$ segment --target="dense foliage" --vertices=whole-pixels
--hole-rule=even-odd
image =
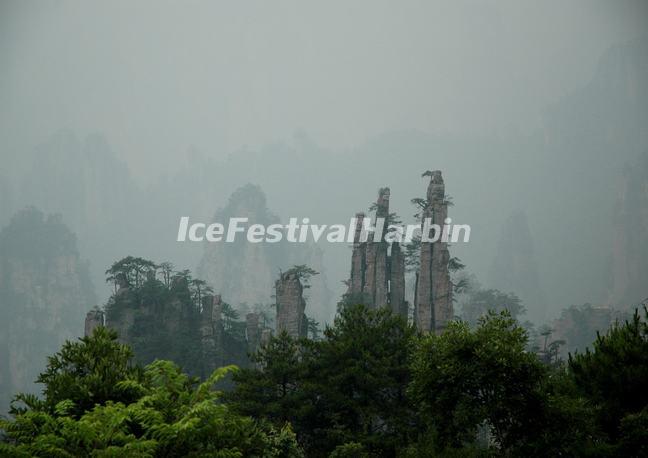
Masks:
[[[631,321],[613,326],[606,335],[600,335],[591,350],[573,355],[567,364],[549,365],[528,349],[527,333],[507,311],[487,313],[474,327],[460,321],[451,323],[442,335],[420,335],[404,320],[385,309],[372,310],[360,305],[342,307],[332,326],[325,328],[321,340],[293,339],[283,333],[269,340],[253,357],[253,367],[219,369],[202,383],[182,373],[172,362],[157,360],[143,368],[131,362],[131,349],[117,342],[115,333],[99,327],[92,336],[64,346],[51,360],[38,382],[44,384],[43,399],[19,394],[12,412],[14,418],[0,423],[6,435],[0,449],[2,456],[293,456],[331,457],[528,456],[645,456],[647,452],[648,398],[644,389],[648,384],[648,316],[635,315]],[[233,374],[234,389],[224,395],[213,386],[228,372]]]
[[[569,365],[576,385],[580,393],[591,401],[596,407],[596,418],[601,430],[610,441],[620,443],[626,452],[633,442],[643,443],[642,450],[648,454],[648,382],[648,322],[635,312],[634,316],[624,324],[615,323],[605,335],[598,335],[592,350],[570,356]]]
[[[116,341],[116,333],[98,327],[92,336],[75,343],[67,343],[62,351],[50,359],[46,373],[40,379],[45,385],[43,401],[30,396],[19,396],[17,401],[23,401],[25,407],[13,409],[14,420],[0,422],[6,436],[0,447],[0,456],[15,456],[71,457],[78,456],[194,456],[215,457],[270,456],[297,457],[301,455],[289,426],[275,429],[233,412],[230,407],[219,401],[222,393],[212,388],[232,367],[218,369],[202,383],[182,373],[177,366],[168,361],[157,360],[144,368],[130,365],[131,352]]]
[[[412,411],[407,406],[405,391],[409,378],[408,362],[414,330],[401,318],[393,315],[386,309],[373,311],[361,306],[347,308],[336,318],[334,325],[325,329],[323,339],[316,341],[305,340],[295,341],[284,333],[273,339],[256,356],[257,368],[242,370],[234,375],[236,387],[230,398],[240,412],[260,418],[266,418],[278,425],[287,421],[291,423],[300,441],[307,449],[310,456],[326,456],[338,445],[355,442],[383,454],[392,454],[405,442]]]
[[[645,435],[647,400],[637,387],[646,385],[645,370],[646,336],[635,330],[644,321],[638,320],[612,329],[588,356],[578,355],[568,364],[547,364],[536,353],[528,351],[528,334],[507,311],[486,313],[474,327],[465,322],[453,322],[443,335],[419,335],[406,323],[385,310],[368,310],[362,306],[343,306],[333,326],[326,329],[321,341],[293,340],[284,334],[272,339],[256,356],[257,367],[235,373],[236,386],[228,399],[239,412],[270,421],[278,426],[290,422],[308,456],[462,456],[470,455],[549,456],[616,456],[622,451],[629,456],[640,456]],[[586,368],[599,376],[579,376],[584,361],[594,355],[626,365],[617,377],[626,376],[619,383],[633,381],[634,392],[627,393],[608,391],[610,366],[593,361]],[[631,405],[613,419],[605,415],[607,403],[617,404],[616,396]],[[606,420],[621,431],[616,436],[606,432]]]
[[[109,325],[119,328],[121,336],[132,346],[137,361],[145,365],[156,359],[166,359],[174,361],[190,374],[205,377],[209,376],[212,360],[207,361],[201,346],[201,311],[205,300],[211,300],[212,290],[204,280],[193,278],[189,270],[175,271],[172,264],[165,262],[158,264],[143,258],[129,256],[114,263],[106,272],[106,281],[115,285],[115,290],[106,307],[106,319]],[[223,301],[222,307],[223,331],[222,335],[224,351],[219,362],[223,365],[232,364],[242,365],[247,363],[247,344],[245,340],[245,323],[240,320],[238,311]]]
[[[518,318],[525,313],[525,309],[520,299],[513,293],[507,293],[494,289],[487,289],[476,288],[468,290],[468,300],[462,304],[462,319],[472,325],[476,325],[481,317],[483,317],[491,311],[499,312],[506,311],[514,318]]]
[[[40,372],[47,356],[67,339],[77,335],[83,324],[83,316],[89,305],[96,303],[96,298],[86,262],[80,259],[75,236],[63,221],[60,215],[47,215],[33,207],[27,207],[14,215],[8,225],[0,230],[0,412],[7,412],[12,395],[19,390],[31,390],[35,388],[32,383]]]

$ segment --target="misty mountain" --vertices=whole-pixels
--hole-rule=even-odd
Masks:
[[[16,213],[8,226],[4,227],[0,233],[0,411],[6,411],[11,397],[17,390],[34,392],[37,388],[33,383],[50,353],[67,339],[74,339],[80,335],[85,314],[89,307],[96,303],[96,299],[86,263],[81,260],[74,235],[58,216],[46,215],[34,208],[27,208]]]
[[[328,288],[323,266],[321,249],[313,244],[290,243],[285,240],[277,243],[249,243],[242,233],[231,243],[204,243],[204,253],[197,270],[198,276],[204,279],[226,300],[235,307],[252,307],[258,304],[274,303],[274,287],[281,271],[286,271],[295,265],[307,265],[321,273],[313,277],[311,287],[308,291],[307,314],[322,322],[329,320],[335,311],[334,298]],[[280,219],[267,208],[266,197],[260,187],[248,184],[236,190],[230,197],[226,206],[218,211],[210,221],[226,225],[230,218],[235,217],[249,218],[249,224],[261,224],[265,226],[280,223]]]

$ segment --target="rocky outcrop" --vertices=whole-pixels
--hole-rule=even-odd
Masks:
[[[244,321],[240,321],[238,313],[228,303],[224,302],[220,294],[212,295],[211,290],[202,280],[192,278],[187,270],[172,274],[163,268],[161,272],[155,263],[141,258],[127,257],[115,263],[109,272],[116,291],[105,306],[105,326],[117,331],[119,340],[133,348],[137,362],[147,364],[156,359],[172,360],[181,366],[189,374],[206,378],[217,368],[232,364],[244,367],[250,364],[248,355],[256,351],[263,340],[259,313],[249,313]],[[93,310],[86,315],[86,333],[99,323],[101,311]]]
[[[608,293],[608,302],[617,307],[629,309],[648,298],[648,245],[646,241],[648,237],[648,152],[645,152],[633,165],[625,168],[622,179],[618,187],[617,196],[614,212],[612,238],[611,275],[611,283]]]
[[[294,265],[307,265],[321,273],[313,281],[308,296],[309,307],[317,319],[323,321],[329,319],[330,313],[328,309],[333,295],[327,285],[322,251],[316,244],[306,243],[291,243],[284,240],[277,243],[248,243],[244,234],[239,234],[232,243],[219,242],[206,243],[204,253],[196,273],[222,294],[235,309],[241,311],[259,304],[268,304],[271,300],[271,295],[277,271],[282,267]],[[269,225],[281,223],[280,219],[268,209],[265,194],[259,186],[248,184],[236,190],[230,197],[226,206],[215,213],[212,220],[226,225],[231,217],[248,217],[248,225],[255,224]]]
[[[353,248],[351,259],[351,269],[350,278],[348,284],[348,295],[353,296],[354,300],[361,297],[364,289],[366,267],[366,242],[361,242],[362,230],[365,214],[363,213],[356,213],[355,217],[356,223]]]
[[[206,296],[203,301],[203,305],[200,318],[200,330],[202,351],[203,363],[203,376],[206,377],[216,369],[223,366],[224,362],[223,333],[224,333],[222,319],[222,301],[220,295]]]
[[[123,252],[138,248],[152,238],[156,238],[149,228],[158,226],[148,218],[137,218],[147,213],[152,203],[141,198],[142,192],[133,179],[125,162],[119,159],[106,138],[100,134],[93,134],[81,139],[74,132],[62,130],[47,138],[24,158],[28,168],[23,176],[16,177],[16,188],[13,194],[19,198],[17,204],[34,204],[45,211],[65,215],[66,223],[73,228],[78,238],[78,245],[86,258],[93,260],[89,268],[91,277],[101,299],[107,297],[109,292],[104,281],[103,268],[113,260],[115,251]],[[170,199],[159,199],[166,202]]]
[[[303,297],[303,286],[297,273],[289,271],[281,274],[279,279],[275,282],[276,298],[276,330],[278,334],[284,331],[293,338],[306,337],[307,333],[307,319],[305,313],[305,301]]]
[[[132,295],[130,286],[124,275],[118,274],[115,281],[116,292],[110,299],[104,319],[106,326],[117,331],[120,343],[128,343],[132,340],[130,335],[135,319],[135,315],[139,305],[135,303],[135,299]]]
[[[504,223],[489,274],[489,286],[504,291],[515,291],[525,305],[529,319],[534,322],[541,322],[546,319],[545,312],[546,302],[540,284],[535,254],[534,241],[529,226],[526,212],[518,210],[511,213]]]
[[[415,312],[414,317],[416,325],[422,331],[439,333],[443,331],[448,321],[453,318],[452,286],[448,266],[450,258],[447,243],[444,239],[443,234],[434,234],[434,229],[432,225],[443,228],[447,213],[447,203],[445,193],[445,187],[441,171],[435,171],[424,174],[431,177],[427,190],[425,205],[422,212],[422,238],[420,246],[420,262],[415,294]],[[425,223],[426,219],[432,223],[429,228]]]
[[[405,257],[399,242],[392,242],[388,265],[389,277],[389,304],[393,313],[407,318],[408,314],[408,304],[405,298],[406,287],[405,276]]]
[[[246,338],[248,345],[248,352],[252,353],[256,351],[261,343],[261,335],[262,329],[261,329],[259,320],[260,318],[258,313],[251,312],[246,315]]]
[[[32,207],[15,214],[10,224],[0,232],[0,414],[6,412],[10,398],[18,391],[37,392],[37,388],[33,383],[45,366],[46,358],[59,348],[66,339],[76,339],[83,331],[85,311],[95,303],[94,292],[85,263],[80,260],[77,250],[75,237],[58,216],[47,216]]]
[[[389,206],[390,188],[380,188],[375,206],[375,218],[372,222],[377,232],[364,234],[363,229],[365,222],[365,213],[357,213],[351,264],[351,271],[345,301],[362,303],[371,308],[388,306],[396,313],[407,318],[407,304],[405,300],[405,272],[404,257],[398,242],[389,242],[385,240],[390,220]],[[385,222],[381,225],[377,222],[381,219]]]

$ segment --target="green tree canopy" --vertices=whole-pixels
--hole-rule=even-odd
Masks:
[[[302,455],[289,426],[276,429],[235,413],[220,400],[223,394],[212,387],[235,367],[220,368],[202,383],[182,373],[176,365],[168,361],[157,360],[142,370],[132,371],[128,369],[130,350],[116,342],[116,335],[99,327],[92,336],[74,344],[66,344],[59,357],[52,358],[45,376],[40,379],[45,385],[45,402],[29,402],[26,407],[13,410],[14,419],[0,421],[6,436],[0,446],[0,456],[33,456],[52,457],[99,456],[176,457],[184,456],[261,457],[298,457]],[[60,384],[68,379],[74,387],[65,391]],[[100,364],[94,364],[87,361],[90,356],[98,357]],[[63,359],[69,363],[69,367],[58,366]],[[93,390],[100,392],[100,397]]]

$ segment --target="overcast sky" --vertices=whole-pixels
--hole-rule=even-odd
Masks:
[[[612,247],[609,237],[616,193],[624,164],[648,148],[641,120],[647,119],[648,39],[648,1],[551,0],[547,1],[294,1],[0,1],[0,183],[14,181],[13,209],[0,216],[32,203],[26,185],[45,195],[37,205],[61,214],[82,239],[81,252],[90,259],[99,285],[108,260],[97,256],[92,223],[99,224],[98,194],[112,201],[114,187],[132,184],[129,177],[118,183],[103,167],[79,190],[61,193],[61,182],[82,179],[61,172],[72,168],[56,146],[55,134],[65,129],[82,143],[89,134],[100,133],[109,148],[127,164],[143,196],[149,190],[170,228],[202,198],[204,214],[212,214],[237,187],[253,181],[267,193],[269,208],[280,216],[320,216],[320,223],[334,224],[368,206],[380,186],[391,186],[393,209],[409,219],[409,199],[424,192],[422,170],[442,168],[449,192],[456,200],[451,216],[474,227],[470,243],[451,248],[483,282],[494,262],[504,220],[517,208],[527,212],[539,273],[552,313],[572,303],[604,302]],[[200,257],[184,249],[185,258],[172,258],[174,227],[150,242],[148,255],[194,269]],[[325,251],[326,272],[337,294],[348,271],[348,249]],[[143,250],[141,240],[124,226],[126,233],[103,247],[110,256],[122,249]],[[132,200],[127,219],[137,228],[147,228],[150,220]],[[30,173],[33,151],[53,152],[58,169],[43,162]],[[79,192],[88,192],[91,220],[83,223]],[[203,171],[220,186],[207,191],[198,178]],[[561,108],[549,118],[552,128],[542,130],[544,116],[551,105]],[[179,185],[175,188],[158,179],[167,172]],[[193,167],[182,180],[173,174],[186,165]],[[194,161],[196,152],[209,160]],[[174,198],[185,206],[173,207]],[[234,156],[226,165],[219,161]]]
[[[480,133],[527,132],[539,126],[544,108],[590,79],[599,56],[612,45],[638,37],[645,30],[648,2],[604,1],[380,1],[211,1],[126,1],[108,2],[3,0],[0,4],[0,110],[3,155],[12,156],[64,127],[83,135],[101,131],[140,178],[149,178],[173,166],[192,146],[206,154],[223,156],[245,146],[253,147],[292,136],[297,129],[307,132],[317,143],[334,150],[347,150],[381,132],[412,128],[427,132]]]

